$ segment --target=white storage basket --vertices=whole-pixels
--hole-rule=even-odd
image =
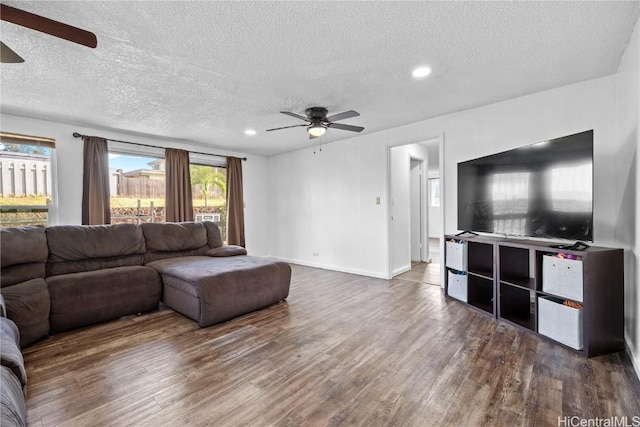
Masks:
[[[583,302],[583,268],[581,260],[574,260],[545,255],[543,258],[542,281],[542,291],[579,302]]]
[[[467,293],[467,282],[468,278],[467,274],[460,273],[456,273],[452,271],[448,271],[448,295],[459,300],[464,302],[468,302]]]
[[[447,241],[445,249],[446,251],[446,267],[460,271],[467,271],[467,246],[466,242]]]
[[[538,297],[538,333],[546,336],[577,350],[583,349],[583,310],[567,306],[562,304],[562,300],[548,297]]]

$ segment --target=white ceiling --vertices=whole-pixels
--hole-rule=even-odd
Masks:
[[[98,39],[98,48],[90,49],[2,21],[0,38],[27,61],[23,64],[1,64],[1,104],[3,112],[60,121],[86,127],[188,142],[249,153],[269,155],[311,146],[303,127],[268,133],[265,129],[303,123],[278,111],[302,113],[309,106],[325,106],[331,114],[353,109],[362,115],[342,122],[365,127],[365,134],[445,114],[615,73],[640,13],[640,2],[328,2],[253,2],[5,1],[9,5],[94,32]],[[351,137],[356,134],[331,128],[321,139],[324,144]],[[431,76],[418,82],[411,77],[413,67],[427,64],[434,70]],[[259,131],[254,137],[243,134],[248,127]]]

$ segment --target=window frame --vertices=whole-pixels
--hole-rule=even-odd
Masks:
[[[429,190],[429,207],[437,208],[441,206],[441,200],[440,181],[440,177],[434,177],[428,178]],[[437,197],[434,196],[434,187],[437,183]],[[437,200],[437,203],[434,202]]]
[[[47,184],[48,189],[50,190],[49,203],[41,206],[33,207],[39,209],[46,209],[47,215],[47,225],[53,225],[58,224],[59,220],[58,203],[58,175],[57,158],[56,141],[54,138],[0,131],[0,143],[4,143],[46,147],[50,149],[49,158],[50,180]]]

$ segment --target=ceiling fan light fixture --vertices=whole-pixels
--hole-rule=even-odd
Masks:
[[[319,137],[323,135],[326,131],[326,126],[323,125],[319,123],[317,123],[308,127],[308,132],[311,136],[315,137]]]

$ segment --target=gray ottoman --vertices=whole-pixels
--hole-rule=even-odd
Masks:
[[[287,298],[289,291],[291,276],[291,267],[286,263],[260,257],[246,256],[213,257],[205,256],[191,256],[165,259],[152,262],[146,265],[157,270],[161,275],[163,283],[163,301],[169,307],[198,322],[200,327],[210,326],[279,302]]]

